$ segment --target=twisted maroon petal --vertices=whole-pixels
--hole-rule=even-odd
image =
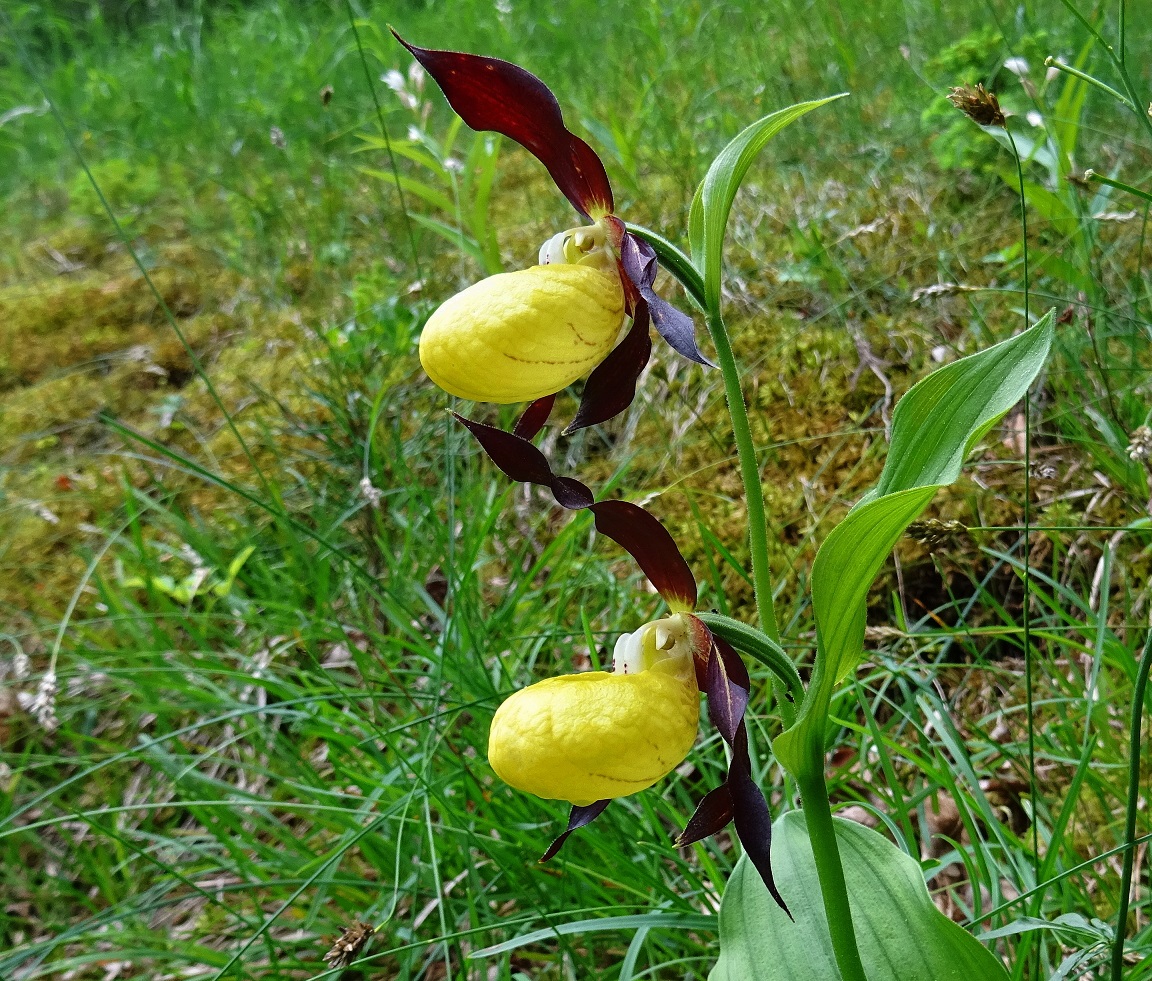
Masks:
[[[472,129],[498,132],[518,142],[544,164],[558,188],[584,217],[595,218],[613,211],[613,195],[603,163],[587,143],[565,128],[561,109],[554,95],[540,79],[518,66],[499,59],[458,52],[421,48],[408,43],[393,30],[393,35],[404,45],[436,81],[454,110]]]
[[[606,421],[626,410],[635,398],[637,382],[651,355],[652,346],[649,330],[650,319],[647,304],[641,300],[634,312],[635,317],[633,325],[624,339],[593,371],[586,382],[575,419],[564,431],[565,435]]]
[[[596,503],[589,488],[577,479],[555,475],[543,453],[524,437],[454,414],[457,419],[469,429],[496,465],[511,479],[548,487],[559,505],[570,510],[591,509],[597,530],[622,546],[635,560],[670,606],[691,609],[696,604],[697,588],[691,571],[667,529],[651,514],[637,505],[622,501],[605,501]]]
[[[547,487],[561,506],[571,510],[588,508],[593,504],[594,498],[589,488],[578,480],[555,475],[543,453],[528,440],[518,435],[454,414],[456,419],[469,429],[495,464],[509,477],[515,481],[528,482]]]
[[[749,858],[755,866],[770,894],[783,911],[791,918],[792,914],[776,886],[771,867],[772,818],[767,802],[761,790],[752,777],[746,726],[741,722],[736,733],[727,784],[731,789],[734,811],[733,820],[737,835]]]
[[[512,434],[530,441],[535,438],[546,423],[554,406],[556,393],[534,400],[523,413],[515,424]]]
[[[572,832],[588,825],[602,813],[612,801],[607,799],[598,801],[586,806],[573,806],[567,828],[552,843],[539,860],[540,864],[546,862],[557,854]]]

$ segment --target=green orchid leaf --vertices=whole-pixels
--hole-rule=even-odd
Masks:
[[[839,683],[856,667],[862,657],[867,593],[904,529],[925,509],[938,488],[932,485],[908,489],[858,506],[832,532],[819,551],[812,570],[812,591],[817,620],[817,654],[809,687],[794,724],[776,738],[772,746],[781,764],[795,776],[822,769],[825,743],[825,728],[832,694]]]
[[[693,199],[689,217],[689,240],[693,261],[704,277],[708,309],[719,309],[722,266],[722,256],[726,225],[735,196],[752,162],[769,140],[792,122],[814,109],[844,97],[847,92],[828,98],[801,103],[775,112],[748,126],[727,145],[714,160]]]
[[[901,399],[893,415],[891,447],[879,481],[827,538],[814,561],[811,580],[817,631],[817,653],[811,683],[794,725],[776,739],[773,747],[780,762],[796,777],[823,766],[825,728],[833,689],[857,668],[862,658],[867,592],[901,534],[929,503],[938,488],[957,480],[965,454],[1025,393],[1045,362],[1053,334],[1053,312],[1049,312],[1038,324],[1009,340],[942,368],[918,383]]]
[[[900,401],[893,414],[891,443],[883,472],[871,496],[876,497],[918,486],[952,484],[959,476],[963,460],[974,444],[1022,398],[1044,364],[1052,342],[1054,310],[1049,312],[1035,326],[1004,342],[940,368],[913,386]]]
[[[1008,974],[997,958],[969,933],[941,913],[932,902],[918,863],[877,832],[848,820],[834,819],[861,959],[869,981],[1006,981]],[[773,902],[752,864],[741,858],[725,890],[719,915],[720,957],[708,981],[811,981],[816,978],[836,981],[841,977],[835,962],[814,858],[803,814],[793,810],[775,821],[773,832],[773,866],[777,883],[795,917],[794,922]]]

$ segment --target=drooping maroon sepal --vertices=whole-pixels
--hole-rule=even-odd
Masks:
[[[649,329],[650,319],[647,304],[641,300],[635,310],[633,325],[626,336],[593,371],[587,380],[575,419],[564,431],[565,435],[611,419],[625,410],[634,400],[638,380],[651,356],[652,346]]]
[[[438,84],[453,109],[472,129],[498,132],[518,142],[544,164],[558,188],[581,214],[593,220],[613,210],[613,195],[603,163],[589,145],[566,128],[557,98],[540,79],[518,66],[499,59],[457,52],[422,48],[408,43],[393,30],[393,35],[407,48]]]
[[[696,604],[697,587],[691,571],[668,531],[653,515],[637,505],[617,500],[596,502],[589,488],[577,479],[555,475],[543,453],[529,441],[521,436],[454,414],[457,419],[469,429],[496,465],[513,480],[532,483],[549,488],[558,504],[569,510],[589,509],[593,512],[596,530],[612,539],[630,554],[670,606],[687,611]]]
[[[629,232],[625,232],[622,239],[620,259],[623,270],[648,306],[653,324],[658,332],[672,348],[686,358],[703,365],[715,367],[713,363],[700,352],[696,342],[694,320],[659,296],[652,288],[659,268],[655,252],[648,243]]]
[[[573,806],[567,827],[551,844],[539,860],[540,864],[546,862],[557,854],[570,835],[575,831],[586,826],[596,819],[607,807],[611,803],[611,799],[597,801],[587,806]]]
[[[732,820],[738,837],[773,898],[786,913],[791,914],[775,884],[771,867],[771,814],[763,794],[752,778],[746,725],[744,715],[748,702],[750,683],[746,668],[736,651],[724,639],[714,636],[709,652],[704,685],[710,718],[733,751],[725,783],[705,796],[683,830],[675,839],[676,846],[692,844],[719,831]]]
[[[741,720],[732,749],[732,756],[727,783],[731,790],[733,805],[733,821],[737,836],[773,899],[782,910],[792,919],[791,912],[775,884],[771,866],[772,817],[767,802],[761,790],[752,777],[746,725]]]
[[[729,824],[733,817],[733,806],[731,790],[727,781],[708,793],[699,803],[684,829],[674,839],[674,843],[678,848],[693,844],[717,833]]]

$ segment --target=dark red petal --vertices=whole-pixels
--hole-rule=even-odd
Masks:
[[[603,812],[612,801],[607,799],[598,801],[586,806],[573,806],[566,830],[555,839],[539,860],[540,864],[546,862],[556,855],[571,833],[589,824]]]
[[[699,352],[695,336],[695,325],[692,318],[661,298],[652,288],[658,269],[656,254],[649,244],[631,233],[625,233],[621,248],[621,263],[626,275],[649,306],[653,325],[671,347],[686,358],[701,364],[714,367],[713,363]]]
[[[547,422],[555,402],[556,395],[552,394],[538,399],[532,402],[520,417],[513,428],[513,434],[529,441],[533,440]]]
[[[670,606],[681,606],[689,610],[694,608],[697,600],[697,587],[689,567],[667,529],[649,512],[630,502],[612,500],[591,504],[597,530],[617,542],[634,557],[642,570]]]
[[[520,143],[543,163],[557,186],[579,212],[589,219],[613,211],[612,191],[603,164],[589,145],[566,129],[558,102],[544,83],[526,70],[503,60],[457,52],[421,48],[410,44],[393,31],[394,36],[408,49],[439,85],[453,109],[472,129],[498,132]]]
[[[593,504],[594,498],[587,486],[572,478],[555,476],[544,454],[528,440],[495,427],[473,421],[454,413],[455,417],[469,429],[496,465],[511,479],[549,487],[560,506],[573,510],[587,508]]]
[[[649,329],[650,321],[647,304],[641,301],[635,311],[635,319],[632,327],[624,339],[593,371],[587,380],[575,419],[564,431],[566,435],[581,429],[607,421],[624,411],[634,401],[637,382],[650,357],[652,348]]]
[[[742,846],[759,873],[770,894],[783,911],[792,917],[788,907],[778,890],[772,874],[770,853],[772,830],[771,814],[762,791],[752,778],[746,727],[742,721],[736,735],[727,783],[730,788],[734,807],[734,826]]]
[[[714,635],[712,649],[709,655],[706,688],[709,717],[729,745],[734,743],[739,728],[742,724],[749,697],[749,683],[746,669],[736,652],[722,639]],[[739,683],[741,675],[744,685]],[[723,648],[727,648],[727,657]]]
[[[685,828],[674,839],[674,844],[678,847],[689,845],[719,832],[733,819],[734,805],[730,789],[726,782],[709,792],[700,802]]]
[[[691,572],[670,534],[655,517],[637,505],[617,500],[596,503],[588,487],[574,478],[556,476],[543,453],[528,440],[495,427],[474,421],[454,413],[456,419],[468,428],[497,466],[513,480],[529,482],[548,487],[559,505],[570,510],[589,509],[594,513],[596,530],[614,540],[630,553],[669,605],[687,610],[694,608],[697,597],[697,587]]]

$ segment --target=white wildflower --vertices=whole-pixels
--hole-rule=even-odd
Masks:
[[[1135,461],[1140,460],[1148,460],[1152,455],[1152,429],[1147,425],[1139,427],[1131,433],[1130,440],[1127,450],[1129,458]]]
[[[366,476],[359,483],[359,489],[361,494],[372,507],[378,507],[383,495],[383,491],[372,484],[370,478]]]
[[[55,672],[49,671],[43,677],[34,695],[26,692],[18,692],[17,699],[20,707],[34,718],[45,731],[52,732],[58,727],[58,721],[56,715],[56,701],[57,689]]]

